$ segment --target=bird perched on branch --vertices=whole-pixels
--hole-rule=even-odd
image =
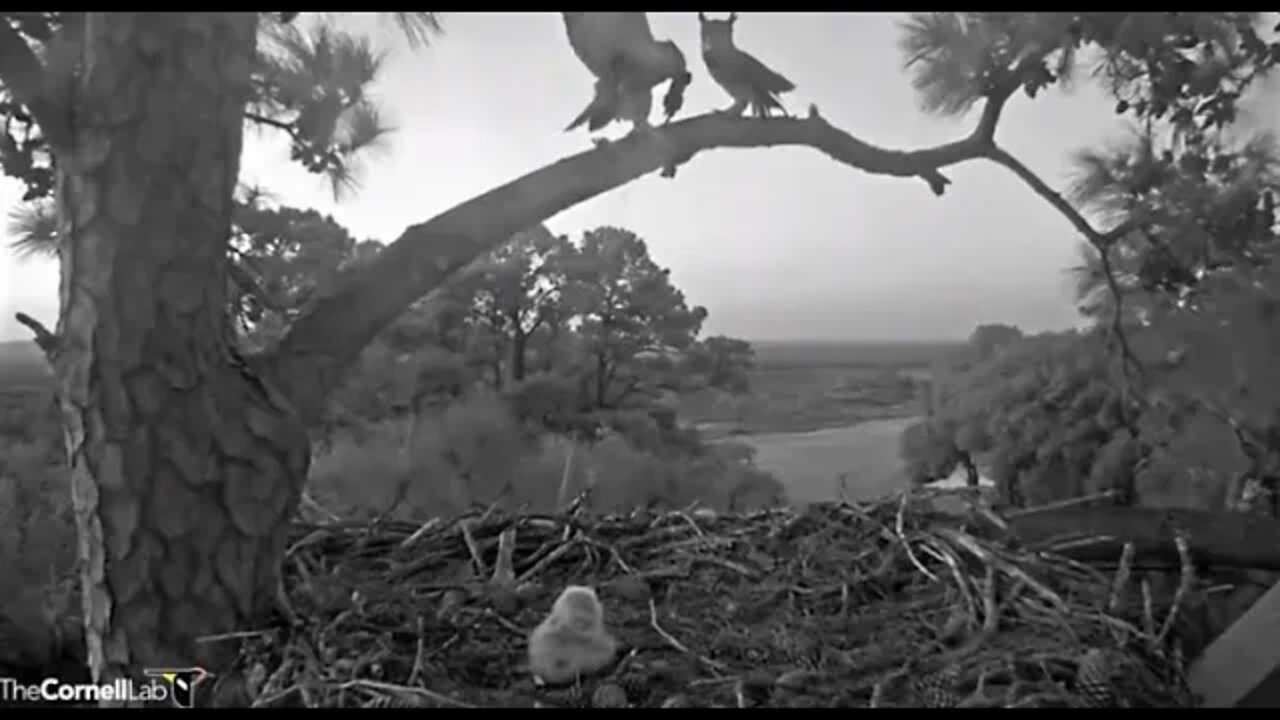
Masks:
[[[563,684],[580,676],[595,672],[609,665],[617,650],[617,643],[604,628],[603,607],[593,589],[585,586],[567,586],[556,600],[549,615],[530,635],[528,652],[530,669],[535,676],[550,684]]]
[[[631,122],[636,129],[648,129],[652,104],[652,90],[663,82],[671,81],[663,102],[666,121],[671,119],[682,107],[685,89],[691,81],[684,55],[672,41],[655,41],[645,12],[562,12],[571,47],[579,59],[597,79],[593,101],[566,127],[567,132],[586,124],[589,130],[599,130],[615,120]]]
[[[698,15],[700,23],[703,59],[713,80],[733,98],[734,104],[723,112],[739,116],[749,108],[755,117],[767,117],[775,110],[784,115],[788,114],[777,96],[795,89],[794,83],[769,68],[756,58],[740,49],[733,42],[733,28],[738,13],[731,13],[726,20],[709,20],[701,11]]]

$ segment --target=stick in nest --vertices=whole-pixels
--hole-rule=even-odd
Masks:
[[[918,570],[932,581],[935,582],[939,579],[930,571],[924,565],[915,555],[905,534],[905,512],[908,500],[908,493],[902,492],[900,501],[895,520],[895,531],[897,538],[902,545],[910,561]]]
[[[477,577],[482,577],[488,574],[487,566],[482,557],[470,527],[471,523],[471,519],[464,519],[459,522],[459,529],[471,557],[474,563]]]
[[[994,633],[998,628],[1001,609],[997,601],[998,593],[999,576],[993,566],[987,566],[983,587],[983,601],[984,619],[982,629],[984,633]]]
[[[581,540],[580,536],[576,536],[564,541],[558,546],[552,550],[534,565],[528,569],[520,576],[516,580],[517,584],[521,584],[530,580],[566,554],[575,547],[581,544]]]
[[[1142,598],[1143,622],[1143,631],[1149,644],[1155,645],[1156,626],[1154,618],[1153,599],[1149,582],[1145,577],[1140,584]]]
[[[695,653],[664,629],[658,621],[656,602],[651,598],[649,602],[650,616],[650,624],[656,633],[675,650],[695,658],[706,666],[719,671],[724,671],[728,669],[725,665]]]
[[[498,553],[492,577],[492,582],[501,586],[513,585],[515,576],[513,562],[516,540],[517,529],[514,525],[502,531],[499,537]]]
[[[1180,558],[1180,581],[1175,593],[1172,603],[1164,622],[1155,640],[1156,645],[1162,645],[1172,629],[1183,602],[1195,583],[1195,570],[1188,543],[1184,534],[1180,533],[1175,536],[1175,542]]]
[[[885,690],[884,689],[884,682],[877,682],[873,687],[872,693],[868,705],[869,708],[878,708],[883,707]]]
[[[417,637],[414,661],[409,675],[406,684],[412,686],[418,679],[421,675],[424,668],[426,651],[425,646],[425,625],[423,617],[419,615],[416,620]]]
[[[1132,565],[1136,550],[1134,542],[1129,542],[1124,545],[1118,567],[1115,575],[1107,608],[1109,613],[1114,615],[1119,613],[1121,609],[1124,595],[1129,583],[1132,571]]]
[[[399,698],[419,698],[429,700],[442,705],[454,707],[469,708],[474,706],[439,693],[423,688],[406,686],[372,680],[357,679],[342,683],[338,688],[342,690],[357,689],[362,689],[393,696]]]

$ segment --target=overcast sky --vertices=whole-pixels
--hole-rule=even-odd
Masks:
[[[705,152],[681,169],[675,181],[650,176],[558,215],[547,223],[554,232],[573,235],[603,223],[636,230],[690,300],[710,310],[706,331],[755,339],[855,340],[961,338],[981,322],[1010,322],[1029,330],[1058,329],[1077,323],[1064,269],[1074,262],[1077,238],[1065,220],[1004,169],[976,162],[948,170],[955,184],[939,199],[919,180],[865,175],[805,148]],[[397,127],[385,153],[368,163],[359,193],[336,203],[324,182],[289,163],[286,146],[277,138],[250,133],[242,177],[265,186],[283,203],[330,212],[358,237],[392,242],[404,228],[535,168],[590,147],[588,134],[561,132],[591,96],[592,80],[568,47],[559,13],[447,13],[446,34],[425,50],[410,51],[383,30],[376,34],[393,51],[377,93]],[[815,102],[829,121],[868,141],[893,148],[915,148],[954,139],[966,133],[975,118],[937,119],[920,112],[897,48],[899,13],[740,13],[737,42],[799,86],[785,101],[796,112]],[[1057,187],[1065,184],[1071,151],[1118,135],[1121,126],[1103,95],[1086,84],[1071,93],[1013,100],[1003,119],[997,140]],[[20,309],[52,325],[57,315],[57,268],[51,262],[19,260],[0,247],[0,340],[29,336],[11,317]],[[694,78],[683,112],[686,116],[730,104],[701,64],[696,13],[649,13],[656,35],[676,40],[691,62]],[[13,207],[20,199],[19,184],[4,178],[0,183],[0,210]],[[369,17],[353,21],[374,28]]]

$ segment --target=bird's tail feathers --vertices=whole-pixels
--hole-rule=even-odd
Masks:
[[[595,104],[594,100],[578,115],[577,115],[565,129],[564,132],[570,132],[581,126],[588,121],[594,109]]]
[[[565,128],[565,132],[571,132],[585,123],[590,131],[597,131],[610,123],[616,117],[618,100],[617,92],[597,85],[596,91],[592,99],[579,115]]]
[[[602,129],[615,119],[615,113],[608,109],[598,108],[596,112],[589,117],[587,125],[589,131],[594,132]]]
[[[773,95],[789,92],[795,90],[796,86],[790,80],[757,61],[757,71],[755,74],[756,84],[763,90]]]
[[[597,131],[610,123],[614,118],[613,113],[610,108],[602,106],[598,99],[594,99],[565,129],[565,132],[570,132],[584,125],[592,132]]]
[[[757,91],[749,102],[749,105],[752,115],[759,118],[766,118],[771,116],[775,111],[779,114],[785,117],[790,117],[790,115],[777,97],[771,94]]]

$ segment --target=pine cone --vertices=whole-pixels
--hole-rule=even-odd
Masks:
[[[957,707],[961,699],[957,694],[955,690],[958,678],[959,670],[957,666],[951,666],[945,669],[920,678],[913,683],[913,689],[922,707],[929,708],[952,708]]]
[[[624,708],[629,706],[628,698],[626,693],[622,688],[615,684],[609,683],[605,683],[596,688],[593,694],[590,706],[594,708]]]
[[[1106,651],[1099,648],[1090,648],[1081,657],[1078,664],[1074,690],[1086,707],[1097,708],[1109,708],[1117,705],[1111,677],[1112,663]]]
[[[618,684],[622,689],[628,698],[635,704],[642,704],[648,697],[650,683],[646,677],[638,673],[627,673],[618,679]]]

